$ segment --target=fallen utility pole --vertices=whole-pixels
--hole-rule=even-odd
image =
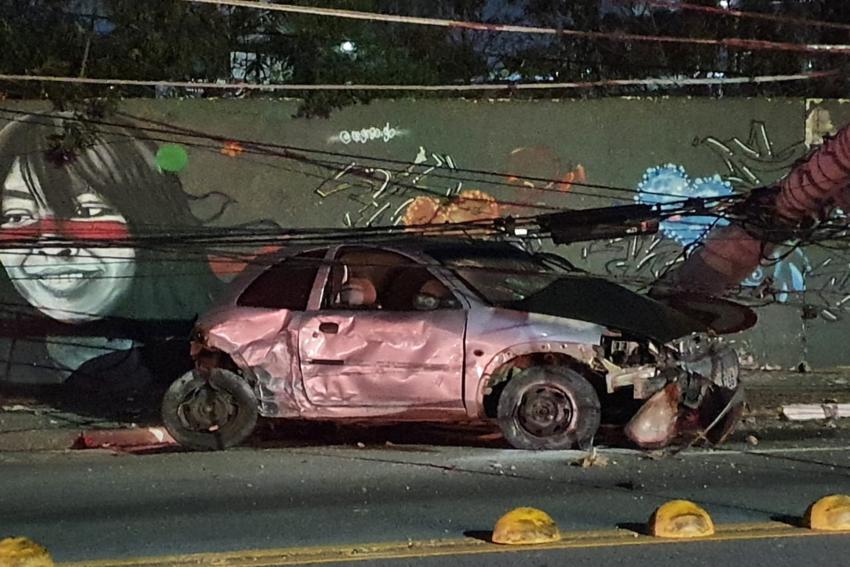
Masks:
[[[755,190],[738,212],[743,214],[743,220],[711,230],[703,244],[681,264],[668,272],[654,287],[651,293],[657,296],[666,296],[684,293],[696,293],[704,295],[718,295],[739,284],[766,259],[778,244],[806,233],[831,214],[836,207],[846,208],[850,202],[850,126],[846,126],[806,158],[775,186]]]

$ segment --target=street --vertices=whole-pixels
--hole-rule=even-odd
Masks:
[[[286,565],[430,565],[687,567],[841,565],[850,554],[850,160],[850,0],[571,0],[269,2],[265,0],[7,0],[0,3],[0,512],[0,567],[280,567]]]
[[[528,452],[485,446],[390,444],[242,448],[223,452],[128,455],[97,451],[0,454],[0,524],[7,535],[25,535],[46,546],[58,562],[86,562],[184,554],[323,546],[322,561],[351,556],[351,550],[393,542],[409,542],[404,554],[388,553],[388,564],[440,564],[456,545],[472,547],[451,560],[472,565],[484,560],[480,553],[505,550],[483,543],[499,516],[518,505],[544,509],[556,520],[568,543],[572,534],[616,533],[577,549],[560,547],[485,556],[490,564],[556,565],[573,558],[617,564],[675,565],[687,556],[692,564],[707,565],[735,557],[789,565],[803,557],[822,558],[847,554],[850,539],[842,536],[813,537],[793,525],[811,502],[825,495],[850,491],[850,445],[840,436],[827,442],[810,440],[805,448],[782,440],[750,450],[738,443],[717,452],[695,449],[673,456],[614,449],[600,450],[608,465],[585,468],[576,465],[582,452]],[[720,535],[736,540],[725,546],[712,542],[629,546],[658,504],[677,498],[693,499],[712,514]],[[741,524],[755,524],[758,532],[741,536]]]

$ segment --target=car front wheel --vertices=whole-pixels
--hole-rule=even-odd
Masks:
[[[244,379],[229,371],[217,368],[209,371],[209,375],[205,377],[196,370],[188,372],[174,382],[165,393],[162,405],[162,417],[166,428],[175,440],[182,445],[196,450],[212,450],[229,448],[242,442],[252,433],[257,421],[258,413],[256,397]]]
[[[515,448],[530,450],[584,448],[590,445],[600,425],[601,412],[600,401],[592,385],[580,374],[568,368],[551,366],[547,367],[534,367],[523,370],[508,382],[499,399],[497,414],[499,425],[507,441]]]

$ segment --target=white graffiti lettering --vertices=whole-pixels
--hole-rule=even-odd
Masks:
[[[392,127],[388,121],[381,129],[375,126],[358,130],[343,130],[338,133],[338,140],[345,144],[356,143],[364,144],[371,141],[377,140],[381,140],[386,143],[398,136],[401,132],[398,128]]]

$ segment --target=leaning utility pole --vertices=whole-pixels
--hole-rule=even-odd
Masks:
[[[652,295],[664,296],[694,293],[702,295],[718,295],[737,285],[753,272],[778,244],[800,236],[827,218],[835,207],[847,208],[850,203],[850,126],[846,126],[796,166],[774,186],[754,190],[738,211],[744,220],[711,230],[703,245],[678,266],[670,271],[653,287]]]

